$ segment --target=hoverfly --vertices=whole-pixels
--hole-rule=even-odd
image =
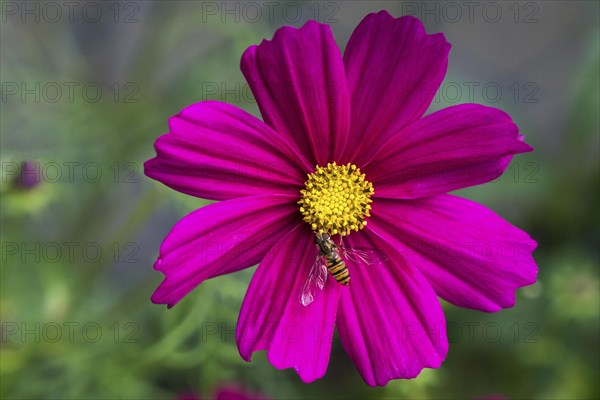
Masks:
[[[330,235],[326,233],[317,233],[315,237],[315,244],[318,250],[317,258],[312,266],[307,279],[302,289],[300,297],[300,301],[302,305],[307,306],[313,302],[315,297],[319,291],[323,290],[327,280],[329,272],[333,276],[338,283],[345,286],[349,286],[350,280],[350,274],[343,258],[355,262],[360,262],[364,264],[370,265],[382,260],[378,253],[368,250],[362,250],[355,248],[346,248],[340,240],[340,244],[336,244],[332,239]]]

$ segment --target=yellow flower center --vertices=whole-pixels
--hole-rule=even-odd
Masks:
[[[371,198],[374,192],[373,184],[365,179],[365,175],[360,173],[360,169],[353,164],[338,165],[334,162],[328,163],[326,167],[317,166],[315,172],[308,174],[308,179],[305,183],[305,189],[301,191],[301,198],[298,202],[304,221],[308,223],[313,231],[320,233],[347,235],[352,231],[357,231],[363,228],[367,223],[364,217],[369,217]]]

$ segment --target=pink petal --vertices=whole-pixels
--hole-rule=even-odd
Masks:
[[[344,54],[344,61],[351,98],[351,137],[344,160],[360,164],[369,159],[370,155],[391,137],[407,126],[421,117],[428,108],[446,73],[450,45],[442,34],[427,35],[423,25],[418,19],[408,16],[395,19],[384,10],[376,14],[369,14],[354,30]]]
[[[220,200],[259,194],[278,193],[293,193],[299,191],[306,177],[306,173],[313,167],[302,157],[297,155],[287,141],[258,119],[234,106],[214,101],[209,101],[194,104],[184,109],[169,121],[170,133],[160,137],[155,144],[157,156],[145,163],[145,174],[183,193],[207,199]]]
[[[434,291],[419,271],[403,263],[402,259],[396,251],[367,229],[357,234],[350,235],[346,243],[351,247],[370,247],[387,254],[387,259],[371,265],[347,263],[351,277],[350,291],[342,293],[337,321],[338,330],[343,346],[367,384],[384,386],[391,379],[416,377],[424,367],[438,368],[445,358],[448,348],[445,319],[441,306]]]
[[[300,302],[300,295],[317,254],[314,242],[314,236],[303,222],[295,230],[284,237],[276,244],[261,262],[252,279],[241,309],[238,322],[236,337],[240,354],[245,360],[249,361],[253,352],[260,350],[267,350],[267,358],[278,369],[293,368],[304,382],[310,382],[324,375],[328,364],[337,309],[340,293],[343,288],[330,276],[324,288],[308,306],[303,306]]]
[[[399,134],[390,139],[362,169],[374,184],[376,196],[381,197],[408,199],[430,196],[490,181],[501,175],[511,160],[512,155],[533,150],[519,135],[518,128],[507,114],[497,109],[475,104],[463,104],[441,110],[427,116],[406,128]]]
[[[338,159],[344,149],[347,139],[350,114],[350,104],[346,79],[342,59],[332,35],[330,27],[310,20],[301,28],[284,27],[278,30],[271,41],[264,40],[260,45],[249,47],[242,56],[241,68],[253,92],[265,122],[289,141],[297,146],[313,165],[327,163]]]
[[[165,275],[165,279],[152,296],[153,303],[168,304],[171,308],[187,294],[206,279],[240,270],[257,264],[275,243],[276,238],[289,232],[298,218],[298,213],[295,196],[277,195],[262,195],[224,201],[208,205],[189,214],[176,224],[161,245],[160,255],[154,267]]]
[[[429,198],[411,201],[380,200],[374,203],[373,214],[369,221],[369,228],[385,240],[395,245],[409,264],[418,268],[428,279],[440,297],[456,305],[491,312],[514,306],[516,288],[532,284],[536,281],[537,267],[531,254],[537,245],[528,234],[513,226],[488,209],[472,201],[449,195],[441,195]]]

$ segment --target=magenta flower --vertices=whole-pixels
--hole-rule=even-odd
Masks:
[[[457,105],[423,117],[446,73],[450,45],[441,34],[427,35],[420,20],[408,16],[395,19],[385,11],[367,16],[354,31],[342,59],[329,27],[311,20],[301,28],[279,28],[273,39],[246,49],[240,66],[257,100],[264,122],[233,106],[213,101],[191,105],[169,120],[169,132],[156,141],[157,156],[145,164],[146,175],[186,194],[217,201],[182,218],[163,242],[155,268],[166,275],[151,300],[173,306],[204,280],[259,264],[249,286],[239,316],[236,338],[241,356],[249,362],[253,352],[266,349],[268,359],[277,368],[294,368],[306,383],[325,375],[335,326],[345,349],[368,385],[384,385],[391,379],[416,377],[424,367],[439,368],[448,351],[444,315],[437,296],[458,306],[491,312],[514,305],[516,288],[535,283],[537,268],[531,254],[537,244],[526,234],[481,205],[445,193],[500,177],[514,154],[531,151],[509,116],[500,110],[476,104]],[[372,264],[361,258],[345,257],[339,248],[334,251],[345,261],[352,282],[346,287],[328,273],[324,287],[307,306],[298,299],[319,251],[315,245],[316,234],[331,234],[337,244],[341,235],[347,247],[370,249],[381,255]]]

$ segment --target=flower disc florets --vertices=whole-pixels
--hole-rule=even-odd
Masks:
[[[326,167],[317,166],[315,172],[308,174],[308,179],[305,183],[305,189],[301,190],[300,211],[303,216],[303,220],[308,223],[313,231],[320,233],[347,235],[352,231],[357,231],[363,228],[367,223],[365,218],[370,216],[371,202],[371,197],[374,192],[373,184],[365,179],[365,174],[361,174],[360,169],[353,164],[339,165],[335,163],[328,163]]]

